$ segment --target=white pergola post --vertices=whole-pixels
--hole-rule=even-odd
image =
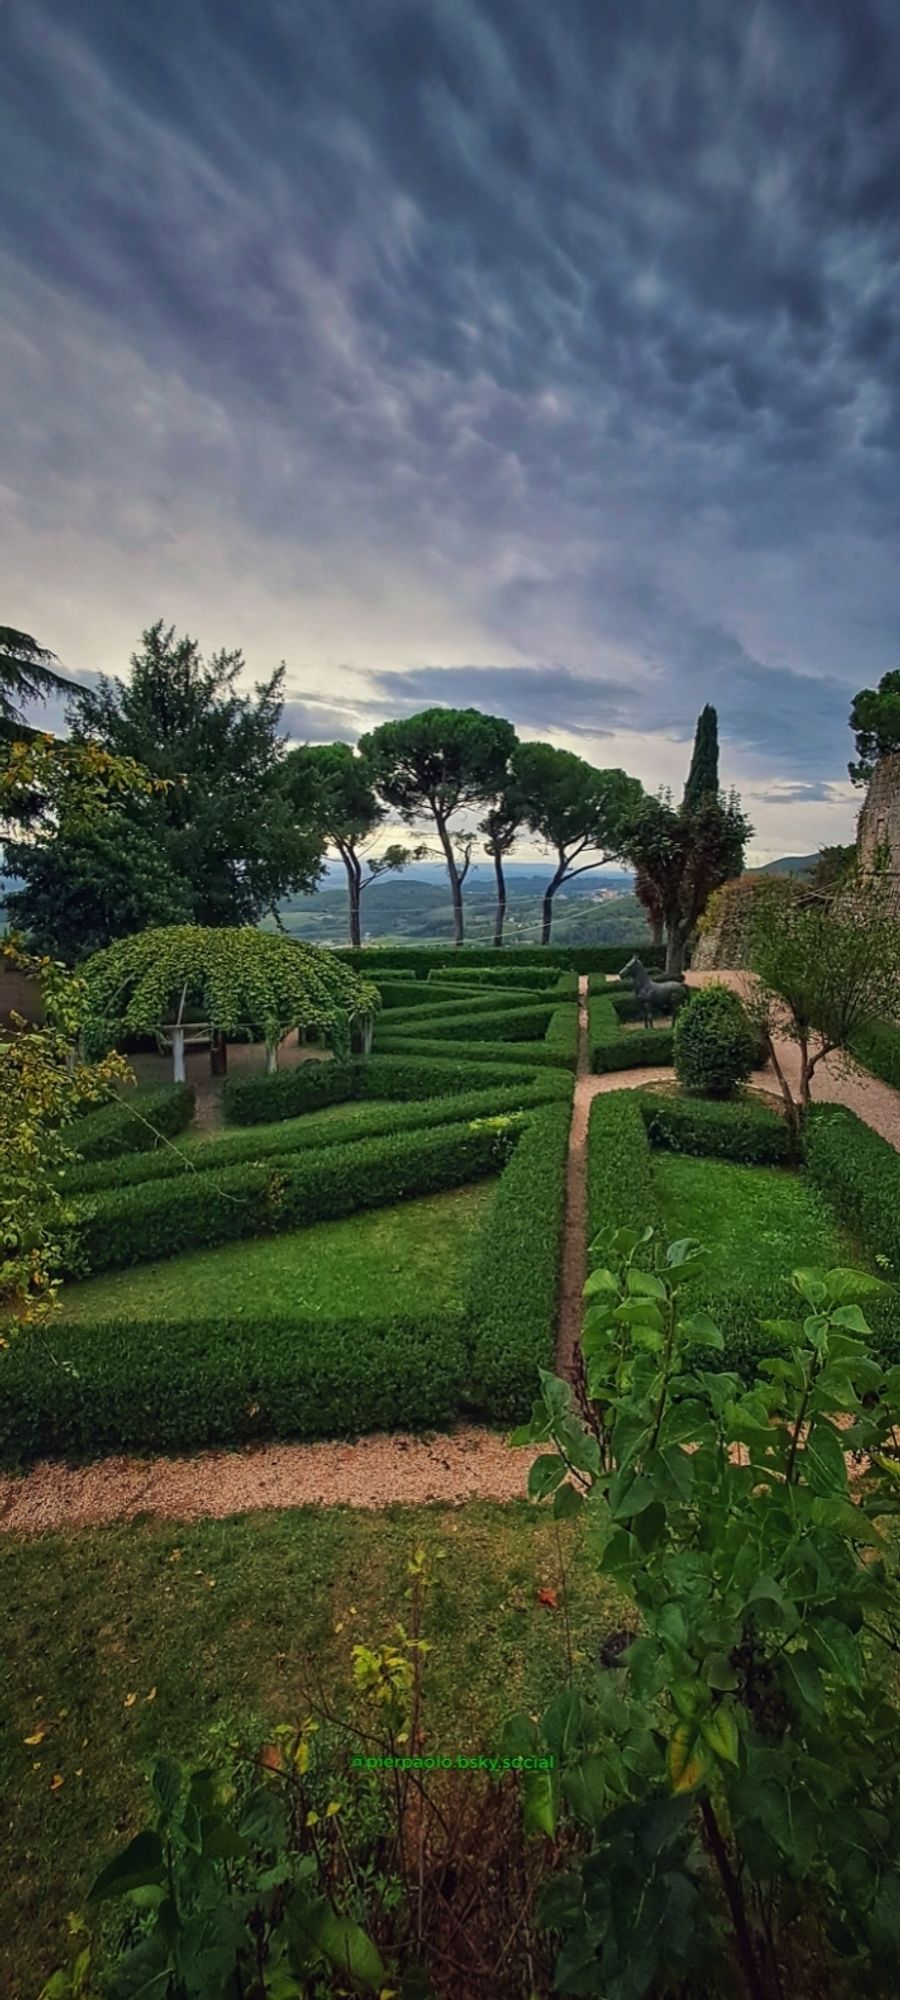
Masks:
[[[173,1068],[174,1079],[175,1083],[184,1083],[185,1079],[184,1030],[181,1025],[174,1025],[172,1033]]]

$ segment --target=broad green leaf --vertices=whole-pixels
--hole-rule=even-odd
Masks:
[[[702,1743],[695,1724],[682,1720],[676,1726],[667,1746],[667,1770],[671,1791],[676,1796],[693,1790],[702,1779],[705,1767]]]
[[[796,1651],[786,1655],[782,1663],[782,1673],[787,1685],[788,1696],[798,1702],[801,1707],[809,1707],[819,1715],[824,1709],[825,1696],[819,1667],[808,1652]]]
[[[818,1616],[808,1624],[807,1633],[809,1646],[826,1671],[858,1691],[860,1687],[858,1641],[845,1625],[835,1618]]]
[[[791,1272],[791,1282],[794,1289],[814,1308],[819,1308],[826,1302],[828,1295],[824,1272],[818,1268],[802,1267]]]
[[[117,1897],[139,1887],[155,1885],[163,1881],[165,1872],[162,1844],[158,1832],[146,1830],[137,1835],[98,1875],[88,1895],[87,1902],[93,1904],[112,1897]]]
[[[582,1289],[582,1298],[592,1298],[602,1294],[607,1294],[617,1297],[619,1293],[619,1284],[611,1270],[600,1268],[592,1271],[589,1275]]]
[[[716,1322],[709,1314],[699,1312],[681,1320],[681,1332],[690,1345],[716,1351],[723,1351],[725,1345],[723,1336]]]
[[[523,1825],[526,1833],[541,1833],[553,1839],[556,1828],[556,1816],[551,1773],[538,1771],[524,1773],[524,1794]]]
[[[871,1337],[871,1330],[859,1304],[848,1304],[837,1309],[831,1316],[833,1325],[862,1336]]]
[[[566,1476],[566,1468],[562,1459],[554,1454],[542,1454],[534,1460],[529,1470],[528,1483],[529,1496],[533,1498],[541,1498],[554,1491]]]
[[[853,1303],[862,1298],[884,1296],[890,1288],[882,1279],[864,1271],[847,1267],[838,1267],[824,1273],[828,1300],[832,1305],[842,1306]],[[864,1321],[858,1330],[869,1333]]]
[[[585,1496],[569,1481],[559,1486],[554,1494],[553,1511],[555,1519],[569,1519],[579,1512],[584,1504]]]
[[[704,1718],[700,1724],[701,1732],[705,1742],[718,1758],[735,1765],[738,1763],[738,1730],[733,1710],[725,1705],[720,1705]]]
[[[358,1924],[336,1912],[329,1905],[315,1927],[315,1942],[324,1955],[361,1985],[375,1991],[387,1982],[386,1971],[376,1946]]]
[[[842,1492],[847,1486],[847,1468],[842,1446],[834,1426],[823,1416],[817,1416],[811,1425],[802,1454],[803,1473],[810,1486],[819,1494]]]
[[[169,1823],[180,1798],[182,1783],[182,1773],[180,1764],[174,1758],[164,1757],[155,1762],[151,1776],[151,1788],[162,1821]]]
[[[666,1288],[662,1281],[656,1274],[645,1271],[636,1266],[629,1266],[626,1279],[627,1289],[631,1295],[649,1298],[662,1302],[666,1300]]]
[[[810,1505],[810,1518],[814,1525],[831,1528],[845,1535],[847,1539],[879,1548],[883,1547],[883,1538],[861,1509],[848,1499],[816,1497]]]

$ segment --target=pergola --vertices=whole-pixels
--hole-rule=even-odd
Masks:
[[[172,1048],[174,1080],[183,1082],[185,1042],[188,1031],[209,1033],[212,1067],[224,1072],[227,1037],[249,1032],[266,1046],[266,1071],[275,1071],[280,1040],[293,1028],[304,1038],[309,1033],[338,1056],[348,1053],[354,1042],[366,1054],[371,1047],[373,1016],[379,1000],[377,988],[350,970],[332,951],[250,927],[214,928],[185,925],[151,929],[119,941],[89,958],[81,969],[87,990],[85,1041],[88,1054],[103,1053],[131,1034],[154,1034],[163,1046]]]

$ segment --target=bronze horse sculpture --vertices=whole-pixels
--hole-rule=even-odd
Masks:
[[[689,997],[688,990],[682,980],[672,977],[658,981],[654,981],[638,956],[634,954],[619,974],[620,980],[633,981],[636,1001],[646,1029],[652,1028],[654,1023],[654,1012],[675,1014],[679,1006]]]

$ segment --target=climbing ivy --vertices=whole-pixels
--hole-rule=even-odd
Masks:
[[[93,1054],[109,1048],[128,1034],[151,1033],[180,1016],[186,1021],[200,1020],[226,1035],[247,1028],[272,1043],[295,1026],[315,1033],[338,1054],[348,1051],[352,1022],[372,1013],[379,1000],[376,987],[353,972],[330,951],[247,926],[214,928],[185,925],[152,929],[117,942],[90,958],[83,968],[87,996],[86,1045]]]

